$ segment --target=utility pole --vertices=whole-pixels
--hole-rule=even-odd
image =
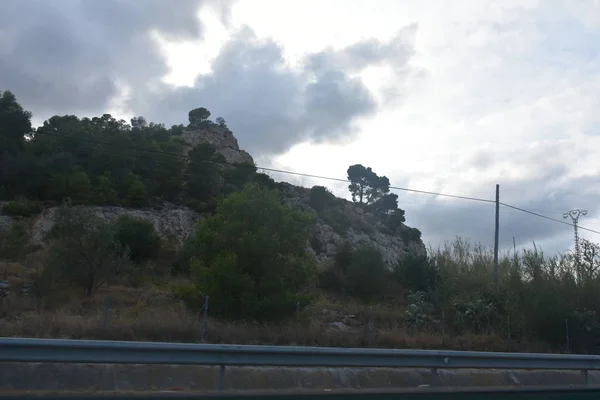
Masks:
[[[495,227],[494,250],[494,281],[495,289],[498,288],[499,268],[498,262],[499,242],[499,208],[500,204],[499,197],[499,184],[496,184],[495,213]]]
[[[575,256],[575,262],[578,275],[578,278],[581,278],[580,271],[580,251],[579,242],[578,227],[578,223],[579,217],[587,215],[588,211],[579,209],[575,209],[563,214],[563,218],[568,218],[569,216],[572,220],[574,229]]]

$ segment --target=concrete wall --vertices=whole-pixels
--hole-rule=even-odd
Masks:
[[[26,390],[113,391],[213,390],[217,388],[219,368],[198,366],[74,364],[22,363],[0,363],[0,391]],[[224,389],[246,390],[269,389],[381,388],[406,388],[427,385],[431,382],[430,370],[379,368],[283,368],[229,367],[225,369]],[[438,370],[438,383],[447,387],[499,386],[537,386],[578,385],[583,383],[583,377],[580,371],[509,371],[487,370]],[[600,384],[600,373],[590,371],[589,380],[590,384]]]

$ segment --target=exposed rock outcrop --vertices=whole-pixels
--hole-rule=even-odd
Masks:
[[[315,215],[317,221],[311,240],[311,244],[308,249],[319,261],[324,262],[332,259],[338,250],[344,243],[348,243],[354,248],[365,246],[370,246],[380,250],[384,261],[390,267],[396,264],[401,257],[407,253],[418,254],[426,254],[426,248],[421,239],[406,240],[406,235],[402,235],[403,231],[411,231],[409,227],[403,226],[395,233],[389,232],[380,218],[357,205],[343,199],[336,199],[336,206],[324,213],[318,213],[310,205],[310,189],[295,186],[284,182],[282,186],[289,204],[300,208]]]
[[[229,129],[212,126],[201,130],[185,131],[182,135],[182,140],[187,144],[183,150],[186,155],[192,148],[201,143],[209,143],[215,146],[216,150],[225,157],[227,162],[254,165],[254,161],[250,154],[245,151],[240,149],[237,140]]]
[[[126,215],[143,219],[152,223],[161,237],[173,239],[177,244],[182,245],[184,241],[192,232],[196,224],[201,221],[202,217],[200,214],[186,207],[182,207],[170,205],[166,205],[160,209],[128,209],[120,207],[87,207],[93,214],[108,222],[112,222],[122,215]],[[52,228],[57,208],[53,207],[47,209],[34,220],[31,238],[33,244],[41,244],[45,236]]]
[[[317,211],[312,208],[310,198],[311,189],[282,183],[278,185],[283,191],[289,205],[300,208],[315,215],[317,221],[306,249],[320,261],[325,262],[332,259],[342,244],[348,243],[355,248],[362,246],[372,246],[380,251],[386,264],[390,266],[395,265],[399,258],[408,252],[420,254],[426,254],[425,246],[419,237],[415,237],[413,230],[403,225],[393,231],[387,228],[382,218],[369,212],[364,208],[343,199],[335,198],[329,209]],[[88,207],[93,214],[108,222],[112,222],[122,215],[134,216],[151,222],[162,237],[173,239],[175,243],[182,245],[187,237],[192,233],[195,226],[202,218],[200,214],[186,207],[169,204],[164,204],[160,209],[129,209],[120,207],[100,206]],[[189,151],[198,144],[204,142],[212,144],[229,162],[237,163],[254,164],[252,157],[246,152],[240,149],[237,140],[229,129],[212,126],[200,130],[184,131],[181,138],[186,143],[185,152]],[[56,207],[45,209],[33,222],[31,240],[33,244],[41,244],[53,225]],[[8,217],[0,215],[0,231],[8,229],[12,219]]]

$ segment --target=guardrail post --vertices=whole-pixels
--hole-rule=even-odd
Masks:
[[[584,385],[586,385],[586,387],[589,383],[589,374],[588,370],[582,370],[582,376],[584,381]]]
[[[105,306],[104,315],[103,326],[104,332],[107,332],[108,330],[108,323],[110,308],[111,303],[110,301],[110,297],[108,296],[106,296],[105,301]]]
[[[218,391],[222,391],[223,389],[224,379],[225,369],[225,365],[220,365],[219,375],[218,382]]]
[[[202,325],[201,336],[201,340],[203,343],[206,339],[207,333],[207,326],[208,322],[207,320],[208,316],[209,296],[205,296],[203,320]]]
[[[438,369],[436,368],[432,368],[431,371],[431,387],[437,387],[438,385]]]

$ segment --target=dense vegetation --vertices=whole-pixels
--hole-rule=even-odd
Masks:
[[[577,263],[570,254],[549,258],[535,248],[502,259],[499,287],[492,285],[492,253],[458,239],[453,245],[423,254],[406,254],[389,269],[377,248],[342,245],[331,262],[318,268],[315,260],[306,252],[307,242],[319,253],[311,236],[316,216],[342,235],[352,224],[344,214],[342,201],[323,186],[314,186],[307,197],[314,215],[287,204],[282,187],[251,165],[229,165],[213,146],[204,143],[187,150],[181,136],[185,129],[228,129],[222,117],[212,123],[208,110],[201,108],[189,111],[189,126],[178,125],[167,128],[138,117],[127,123],[106,115],[93,118],[54,116],[33,130],[30,113],[21,108],[12,92],[0,92],[0,200],[6,201],[2,213],[17,217],[9,230],[0,234],[0,260],[26,265],[25,279],[32,283],[35,298],[43,301],[46,311],[63,306],[72,292],[86,300],[105,288],[116,285],[129,287],[164,286],[195,316],[203,306],[206,295],[211,299],[210,315],[227,320],[281,321],[318,302],[323,293],[344,303],[387,306],[404,331],[442,332],[446,335],[474,335],[501,336],[520,343],[543,342],[555,350],[564,347],[566,320],[573,350],[593,352],[600,332],[600,320],[597,314],[600,303],[600,246],[583,240],[581,262]],[[166,202],[185,204],[206,215],[181,250],[167,238],[160,238],[151,222],[124,216],[110,223],[90,213],[83,205],[117,205],[127,207],[151,207]],[[420,240],[420,231],[404,226],[404,211],[398,208],[397,196],[390,192],[390,181],[358,163],[348,169],[349,190],[356,205],[380,220],[385,231],[408,240]],[[50,205],[61,205],[44,249],[36,249],[27,244],[29,218]]]
[[[51,117],[35,130],[31,127],[31,114],[23,109],[10,91],[0,92],[0,200],[18,200],[6,208],[4,212],[21,215],[39,212],[40,203],[59,203],[68,196],[74,204],[120,205],[130,207],[145,207],[161,201],[186,202],[203,210],[214,208],[218,197],[239,189],[257,174],[253,165],[226,166],[224,158],[211,145],[204,143],[197,146],[184,157],[184,144],[180,138],[185,128],[198,129],[210,127],[226,128],[226,122],[214,123],[209,120],[210,112],[203,108],[190,111],[188,128],[178,124],[167,129],[163,124],[147,123],[143,117],[133,118],[129,124],[108,114],[92,118],[81,118],[71,115]]]

